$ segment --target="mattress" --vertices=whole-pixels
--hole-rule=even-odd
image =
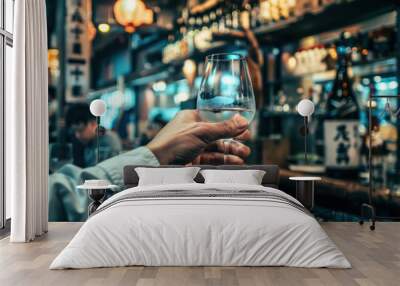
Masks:
[[[117,194],[105,201],[81,228],[72,240],[50,265],[50,269],[110,267],[141,265],[148,266],[276,266],[311,267],[350,268],[350,263],[327,235],[316,220],[297,200],[277,189],[262,186],[229,184],[193,184],[145,186],[131,188]]]

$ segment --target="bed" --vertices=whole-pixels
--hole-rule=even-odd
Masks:
[[[87,221],[72,240],[50,265],[50,269],[108,267],[140,265],[149,266],[272,266],[350,268],[350,264],[343,254],[330,239],[315,219],[297,200],[277,189],[279,178],[279,170],[277,166],[267,165],[251,166],[199,166],[202,170],[217,169],[243,170],[248,169],[265,170],[261,185],[229,184],[205,184],[202,175],[198,174],[195,179],[196,183],[144,186],[138,186],[139,177],[135,170],[137,166],[126,166],[124,170],[124,181],[126,189],[105,201]]]

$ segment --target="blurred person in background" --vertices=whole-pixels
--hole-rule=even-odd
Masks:
[[[143,146],[149,143],[158,133],[168,122],[164,120],[162,114],[158,114],[152,119],[151,119],[147,126],[145,131],[140,138],[139,146]]]
[[[48,107],[49,127],[49,142],[51,143],[56,142],[57,138],[57,111],[58,107],[56,95],[56,91],[54,87],[49,87],[48,90]]]
[[[122,143],[123,150],[126,150],[131,149],[135,146],[133,141],[135,134],[135,121],[136,117],[134,108],[130,108],[122,111],[113,129],[118,135]]]
[[[84,103],[78,103],[70,106],[67,111],[66,118],[67,128],[73,132],[72,144],[73,162],[74,165],[84,168],[96,165],[97,131],[98,125],[94,116],[90,112],[89,105]],[[99,140],[99,162],[117,155],[122,151],[121,141],[116,133],[110,130],[106,130],[102,129],[100,133]]]

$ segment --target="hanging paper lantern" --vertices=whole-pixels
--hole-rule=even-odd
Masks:
[[[140,0],[117,0],[114,6],[114,13],[116,20],[120,25],[124,26],[126,31],[130,33],[135,32],[136,28],[144,24],[153,24],[153,11],[147,8],[145,4]]]

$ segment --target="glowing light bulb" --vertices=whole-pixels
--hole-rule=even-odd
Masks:
[[[107,33],[109,32],[111,28],[109,24],[107,23],[102,23],[98,25],[98,30],[102,33]]]
[[[314,105],[312,101],[308,99],[302,99],[297,106],[297,110],[300,115],[304,117],[312,115],[315,109]]]
[[[103,115],[105,113],[106,109],[106,105],[105,101],[100,99],[95,99],[97,100],[92,101],[90,105],[90,111],[94,116],[99,117]]]

